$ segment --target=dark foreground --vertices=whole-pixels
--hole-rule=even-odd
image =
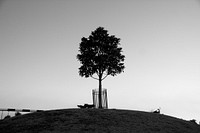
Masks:
[[[4,120],[0,120],[0,133],[66,133],[71,132],[69,133],[74,133],[81,132],[79,133],[87,132],[96,133],[94,132],[101,133],[200,133],[200,127],[199,125],[189,121],[186,121],[172,117],[164,115],[145,112],[125,110],[105,109],[64,109],[62,110],[56,110],[40,112],[32,113],[24,115],[14,117]]]

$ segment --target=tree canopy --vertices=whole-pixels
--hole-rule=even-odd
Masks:
[[[102,79],[104,78],[109,75],[115,76],[117,74],[121,73],[124,69],[124,63],[123,63],[125,56],[121,54],[122,50],[122,48],[117,46],[121,45],[120,44],[120,39],[115,37],[114,35],[109,35],[107,30],[103,30],[105,29],[103,27],[99,27],[94,31],[91,34],[88,38],[82,37],[79,49],[80,54],[77,55],[78,60],[80,61],[82,65],[79,69],[79,72],[80,76],[85,77],[93,77],[93,73],[94,75],[95,73],[99,76],[104,74],[104,77],[102,77]]]

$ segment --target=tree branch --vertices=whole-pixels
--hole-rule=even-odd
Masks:
[[[106,76],[105,76],[101,79],[104,80],[108,75],[107,73]]]
[[[91,75],[92,78],[98,80],[100,79],[94,77]]]

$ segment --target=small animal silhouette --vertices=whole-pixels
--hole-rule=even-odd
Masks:
[[[160,114],[160,109],[156,109],[158,110],[153,111],[153,113],[157,113]]]

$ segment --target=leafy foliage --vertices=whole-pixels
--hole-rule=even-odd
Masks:
[[[99,78],[103,78],[103,74],[105,74],[104,78],[109,75],[115,76],[117,74],[121,73],[124,69],[124,60],[125,56],[121,54],[122,50],[122,48],[117,46],[120,45],[120,39],[115,37],[114,35],[109,35],[106,29],[105,31],[103,27],[99,27],[94,31],[91,34],[88,38],[83,37],[80,44],[79,50],[80,54],[77,55],[77,59],[81,62],[82,66],[79,68],[79,72],[80,76],[85,77],[89,77],[96,73],[99,77]]]

